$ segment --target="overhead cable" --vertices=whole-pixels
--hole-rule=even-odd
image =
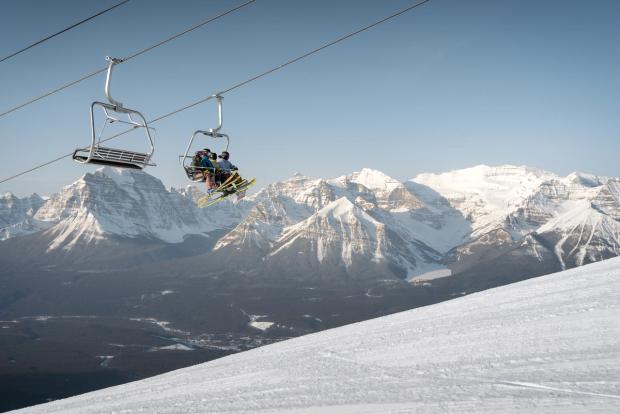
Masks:
[[[152,120],[147,122],[147,124],[152,124],[159,121],[196,106],[216,97],[232,91],[299,61],[329,47],[378,25],[414,9],[432,0],[422,0],[404,9],[355,31],[340,37],[335,40],[318,47],[295,58],[236,84],[224,89],[219,92],[200,99],[177,109],[157,117]],[[38,165],[26,170],[0,180],[0,184],[56,162],[73,155],[73,151],[69,153],[58,157],[43,164]],[[105,142],[113,139],[132,131],[138,127],[134,127],[118,133],[117,134],[102,140],[99,142]]]
[[[225,16],[246,6],[257,1],[255,0],[248,0],[248,1],[219,14],[209,18],[187,29],[148,47],[134,53],[122,59],[125,62],[152,50],[188,33]],[[85,74],[79,78],[24,102],[0,113],[0,118],[25,107],[29,105],[59,92],[81,82],[106,71],[107,69],[107,65],[95,71]]]
[[[84,19],[68,27],[46,37],[19,50],[11,54],[0,59],[0,63],[1,63],[40,44],[72,29],[83,24],[120,6],[125,4],[131,0],[124,0],[87,18]]]

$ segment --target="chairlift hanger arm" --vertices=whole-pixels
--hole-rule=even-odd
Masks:
[[[113,68],[115,65],[123,62],[123,59],[106,56],[106,60],[109,61],[107,70],[106,81],[104,90],[106,97],[111,104],[117,108],[119,108],[114,110],[123,109],[123,104],[113,99],[110,92],[110,88]]]
[[[218,110],[218,127],[209,129],[209,132],[216,134],[220,131],[223,125],[223,96],[219,94],[215,94],[217,95],[212,95],[211,97],[216,99],[217,100]]]
[[[220,91],[217,95],[223,95],[285,68],[311,56],[323,50],[339,43],[417,8],[431,1],[432,0],[420,0],[412,5],[354,31],[337,38],[312,50],[247,79]],[[154,118],[149,121],[150,124],[163,120],[201,104],[213,98],[213,94],[195,101]],[[9,181],[72,156],[72,152],[1,179],[0,184]],[[105,70],[105,68],[64,86],[18,106],[7,111],[0,113],[1,117],[50,95],[97,74]],[[131,131],[133,129],[129,129],[106,138],[102,142],[108,141],[114,139]],[[235,8],[235,10],[245,5]],[[250,0],[248,3],[255,0]]]
[[[220,132],[223,125],[223,96],[220,94],[214,94],[209,97],[209,99],[216,99],[218,107],[218,124],[216,128],[211,128],[207,130],[198,130],[193,133],[186,148],[184,155],[179,155],[179,163],[187,172],[187,168],[191,168],[187,161],[193,159],[189,154],[196,136],[201,134],[207,136],[209,136],[215,139],[220,138],[226,138],[226,144],[225,151],[228,151],[230,140],[228,135]]]

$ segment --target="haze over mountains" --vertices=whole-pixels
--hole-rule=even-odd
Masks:
[[[472,278],[514,279],[543,274],[620,255],[620,179],[576,173],[563,177],[538,169],[512,166],[481,166],[439,174],[421,174],[403,184],[376,170],[367,169],[334,179],[310,178],[298,174],[285,181],[272,184],[238,203],[226,202],[212,208],[198,209],[193,202],[202,194],[198,188],[168,189],[157,179],[143,172],[106,168],[87,174],[44,201],[37,194],[23,200],[6,193],[0,200],[1,243],[0,256],[4,262],[41,266],[55,263],[69,269],[87,269],[122,251],[127,260],[109,261],[110,266],[137,266],[175,258],[173,254],[151,254],[174,245],[190,244],[191,255],[200,256],[214,266],[255,274],[286,275],[296,278],[323,280],[407,279],[424,280],[450,275],[465,275]]]

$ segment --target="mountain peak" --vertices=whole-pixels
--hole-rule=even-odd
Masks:
[[[575,171],[566,176],[566,180],[571,183],[578,184],[582,185],[586,187],[597,187],[604,184],[607,180],[602,177],[597,176],[593,174],[586,173]]]
[[[330,214],[338,216],[351,212],[351,211],[359,208],[352,203],[347,197],[341,197],[325,206],[315,214],[319,215],[317,216],[325,217]]]
[[[440,195],[472,222],[474,230],[474,235],[485,232],[501,224],[510,213],[520,206],[545,182],[558,179],[557,175],[540,169],[523,166],[503,165],[494,167],[485,165],[479,165],[474,167],[437,174],[433,173],[418,174],[412,181],[431,188]]]
[[[32,217],[45,201],[35,193],[28,197],[20,198],[9,192],[7,193],[0,195],[0,241],[18,235],[25,234],[38,228],[33,222]]]
[[[302,221],[286,228],[276,242],[273,251],[269,256],[272,261],[282,261],[297,260],[300,251],[305,253],[307,257],[315,257],[319,263],[328,263],[350,269],[356,262],[361,268],[368,269],[370,263],[383,263],[385,259],[384,251],[387,243],[385,225],[370,216],[344,196],[333,201]]]
[[[351,181],[363,185],[367,188],[375,190],[374,189],[390,190],[403,185],[399,181],[378,170],[368,168],[364,168],[359,172],[353,173],[351,176]]]
[[[105,166],[96,170],[94,175],[107,177],[113,180],[117,184],[121,186],[134,185],[138,176],[144,176],[153,177],[143,171],[123,168]]]
[[[542,178],[553,177],[557,177],[556,175],[540,168],[519,165],[503,164],[505,165],[492,166],[484,164],[480,164],[475,166],[466,168],[453,170],[442,173],[423,173],[418,176],[448,176],[446,175],[465,177],[488,177],[501,176],[528,175]]]
[[[157,239],[169,243],[178,243],[183,241],[185,236],[191,234],[202,234],[212,230],[214,226],[209,217],[196,208],[191,196],[168,190],[159,179],[144,172],[110,167],[103,167],[92,173],[87,173],[71,185],[65,187],[49,199],[35,214],[36,219],[55,224],[47,233],[56,235],[62,242],[63,247],[73,247],[79,239],[88,242],[100,240],[107,234],[129,238]],[[51,247],[61,248],[61,244],[55,244]]]
[[[411,180],[435,188],[449,189],[459,193],[479,193],[485,190],[498,190],[507,191],[519,187],[535,187],[545,180],[559,178],[555,174],[536,168],[524,166],[503,165],[497,166],[478,165],[474,167],[450,171],[443,173],[421,173]]]

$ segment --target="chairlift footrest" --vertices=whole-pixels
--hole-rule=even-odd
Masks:
[[[141,169],[145,167],[155,165],[150,162],[150,154],[141,153],[137,152],[98,146],[93,149],[91,154],[90,148],[77,149],[73,155],[73,159],[77,161],[84,162],[88,160],[90,153],[90,159],[88,163],[112,166],[124,168]]]

